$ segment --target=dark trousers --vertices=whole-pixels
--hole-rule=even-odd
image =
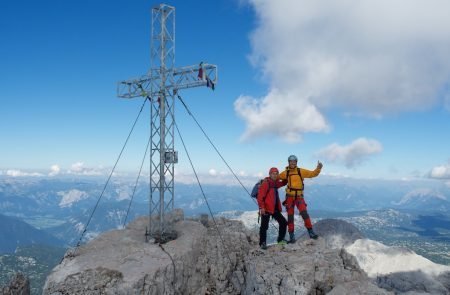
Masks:
[[[269,214],[261,215],[260,236],[260,240],[259,244],[261,245],[261,244],[266,242],[267,235],[267,231],[269,226],[270,217],[272,216],[278,223],[279,227],[279,231],[277,241],[278,242],[284,239],[285,237],[287,226],[287,222],[284,216],[279,211],[275,211],[275,213],[273,214]]]

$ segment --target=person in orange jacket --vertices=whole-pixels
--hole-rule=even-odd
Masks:
[[[286,244],[285,238],[286,232],[287,222],[285,218],[282,214],[282,207],[278,192],[278,188],[286,185],[287,181],[283,181],[279,179],[279,172],[277,168],[274,167],[269,170],[269,176],[264,179],[259,187],[257,200],[261,217],[260,234],[260,240],[259,244],[261,249],[267,249],[266,239],[269,222],[271,216],[278,222],[279,228],[278,236],[277,240],[278,244]]]
[[[313,230],[312,224],[307,209],[307,205],[304,199],[303,191],[304,189],[304,185],[303,178],[312,178],[319,175],[323,166],[322,162],[318,162],[316,169],[312,171],[302,168],[297,167],[298,158],[294,155],[290,155],[288,159],[289,166],[287,166],[285,171],[281,172],[279,176],[282,181],[287,181],[286,194],[286,198],[282,205],[285,205],[288,216],[288,228],[290,239],[289,243],[295,243],[294,226],[294,209],[297,207],[302,218],[309,235],[313,239],[317,239],[318,235]]]

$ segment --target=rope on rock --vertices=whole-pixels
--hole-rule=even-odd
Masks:
[[[123,152],[133,131],[140,116],[144,107],[148,97],[146,97],[136,118],[128,135],[122,148],[112,169],[106,182],[93,210],[92,210],[91,214],[86,223],[78,241],[75,247],[74,254],[76,250],[80,245],[83,237],[86,232],[89,225],[103,195],[110,180],[120,159]]]
[[[178,134],[180,138],[185,151],[190,163],[192,169],[197,181],[204,199],[207,206],[215,227],[225,251],[224,251],[230,263],[230,267],[233,268],[233,263],[230,256],[221,232],[220,231],[217,223],[206,196],[202,186],[200,182],[199,178],[192,161],[190,157],[189,153],[185,144],[183,138],[175,121],[174,120],[174,124],[176,128]],[[237,280],[241,286],[242,287],[239,277],[237,277],[237,274],[233,271],[232,273],[236,275]]]
[[[192,113],[180,95],[176,94],[178,98],[185,108],[187,112],[193,119],[204,135],[215,150],[222,160],[239,183],[256,205],[258,207],[257,201],[252,197],[250,193],[230,166],[219,151],[205,131]],[[271,223],[273,227],[277,230],[278,230],[278,228],[273,222],[271,219]]]

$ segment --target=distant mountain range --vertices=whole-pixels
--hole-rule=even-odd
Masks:
[[[2,214],[18,218],[64,241],[67,246],[73,246],[80,237],[102,191],[105,179],[97,177],[79,179],[65,178],[22,178],[0,177],[0,209]],[[312,180],[306,180],[305,196],[309,210],[326,212],[328,217],[334,214],[342,216],[343,213],[393,209],[414,211],[421,215],[450,214],[450,189],[441,182],[429,180],[411,181],[392,181],[356,179],[322,176]],[[134,179],[113,179],[105,191],[90,222],[84,237],[89,239],[104,231],[122,226],[127,212],[134,186]],[[250,197],[242,187],[233,185],[203,185],[208,203],[214,213],[237,210],[242,211],[257,210],[256,200]],[[208,213],[208,206],[198,186],[175,183],[174,207],[183,209],[186,216]],[[142,181],[137,185],[127,222],[141,215],[148,215],[148,182]],[[4,243],[10,250],[16,243],[5,239]],[[283,199],[283,188],[279,194]],[[251,187],[246,188],[251,192]]]
[[[3,216],[5,215],[0,214],[0,222],[1,226],[0,235],[0,254],[9,253],[14,253],[18,246],[27,246],[36,244],[43,245],[53,245],[60,246],[64,244],[63,242],[45,231],[37,229],[25,222],[13,217]]]

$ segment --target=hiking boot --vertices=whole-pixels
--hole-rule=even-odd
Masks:
[[[287,241],[283,239],[283,240],[278,241],[278,243],[276,244],[280,245],[284,245],[288,244],[288,241]]]
[[[310,229],[308,229],[308,233],[310,238],[313,239],[317,239],[318,237],[318,235],[314,232],[312,228]]]
[[[265,250],[267,249],[267,245],[265,242],[260,245],[260,249]]]
[[[296,241],[294,232],[291,232],[289,233],[290,239],[288,243],[295,243]]]

